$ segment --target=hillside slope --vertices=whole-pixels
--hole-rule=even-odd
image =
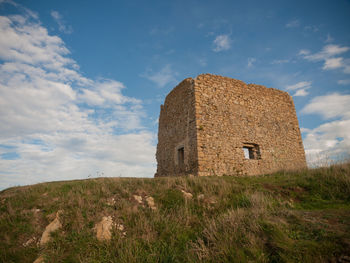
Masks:
[[[105,178],[63,182],[45,183],[31,186],[11,188],[0,192],[0,262],[7,262],[50,262],[248,262],[350,262],[350,163],[327,168],[304,171],[296,173],[279,173],[265,176],[245,177],[158,178],[154,179],[120,178]],[[47,243],[42,241],[43,231],[52,222],[51,226],[54,231],[45,235],[49,238]],[[101,220],[110,224],[101,229]],[[97,239],[96,232],[104,234]]]

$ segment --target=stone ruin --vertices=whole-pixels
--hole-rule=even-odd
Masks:
[[[168,176],[191,175],[197,176],[222,175],[254,175],[270,173],[281,170],[294,170],[306,167],[306,159],[294,104],[291,96],[286,92],[275,89],[253,84],[247,84],[239,80],[208,74],[201,74],[194,79],[190,78],[185,79],[168,94],[161,108],[159,120],[158,142],[156,155],[157,163],[157,172],[155,176]]]

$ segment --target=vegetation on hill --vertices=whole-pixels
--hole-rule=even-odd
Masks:
[[[32,262],[40,256],[47,262],[306,262],[348,262],[350,254],[350,163],[330,167],[294,172],[282,172],[270,175],[247,177],[211,177],[191,178],[185,177],[148,179],[130,178],[104,178],[64,182],[45,183],[31,186],[11,188],[0,192],[0,262]],[[112,218],[114,224],[110,241],[99,241],[96,237],[96,225],[104,217]],[[47,225],[54,220],[59,210],[61,227],[51,234],[51,241],[40,246],[40,239]],[[155,208],[151,209],[150,205],[146,202],[146,197],[153,197]]]

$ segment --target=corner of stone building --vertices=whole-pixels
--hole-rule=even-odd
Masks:
[[[193,160],[197,158],[197,144],[194,148],[193,146],[196,142],[195,123],[192,121],[194,109],[194,78],[187,78],[182,81],[174,88],[171,91],[166,97],[163,105],[161,105],[158,128],[158,142],[156,155],[157,163],[157,171],[154,176],[158,177],[180,175],[192,174],[196,175],[196,167],[193,167]],[[177,151],[182,148],[188,149],[191,153],[187,152],[185,155],[185,165],[186,169],[180,171],[176,168],[178,160],[176,158]],[[166,137],[162,136],[162,134],[181,130],[186,136],[180,139],[175,132],[176,136]],[[181,125],[178,126],[172,122],[178,117]],[[166,163],[163,161],[159,161],[165,156],[167,156]],[[183,92],[191,96],[189,97],[183,96]],[[185,113],[181,109],[185,109],[186,114],[179,114],[179,112]],[[188,124],[183,125],[184,121]],[[166,165],[168,167],[164,169]]]

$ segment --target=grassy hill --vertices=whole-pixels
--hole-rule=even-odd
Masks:
[[[11,188],[0,192],[0,262],[32,262],[40,256],[47,262],[350,262],[350,163],[324,168],[291,173],[283,172],[270,175],[249,177],[159,178],[153,179],[121,178],[104,178],[64,182],[45,183],[31,186]],[[113,219],[112,236],[110,241],[99,241],[96,237],[96,225],[105,216]],[[55,219],[58,210],[61,227],[51,234],[51,240],[45,245],[38,244],[47,225]],[[153,197],[155,208],[149,205],[146,197]]]

